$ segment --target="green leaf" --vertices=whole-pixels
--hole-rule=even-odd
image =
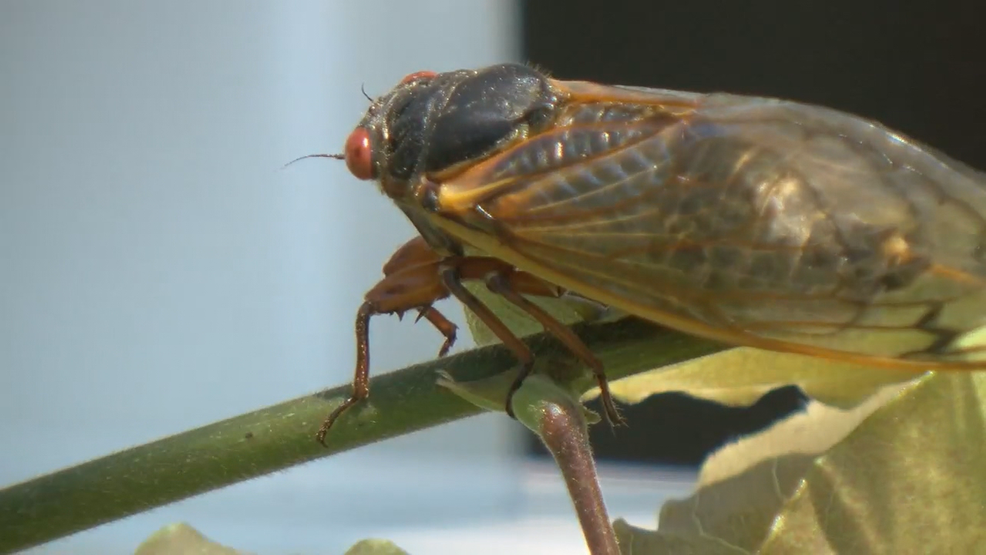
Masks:
[[[239,551],[219,544],[210,540],[188,524],[178,523],[166,526],[154,533],[137,548],[134,555],[246,555],[246,552]]]
[[[833,406],[849,408],[862,402],[886,385],[905,382],[915,378],[920,372],[868,367],[793,354],[772,352],[749,348],[735,348],[723,352],[637,374],[611,383],[613,396],[626,403],[639,403],[652,395],[668,392],[684,392],[694,397],[706,399],[730,406],[750,406],[769,391],[788,385],[798,386],[811,398]],[[598,387],[586,392],[587,399],[598,395]]]
[[[387,540],[373,539],[366,539],[355,544],[346,551],[344,555],[408,555],[408,553],[400,548],[395,544]]]
[[[986,426],[986,373],[936,374],[927,374],[907,385],[885,388],[868,401],[849,411],[817,406],[769,430],[728,447],[713,456],[703,467],[697,492],[688,499],[666,503],[662,511],[657,531],[642,530],[621,521],[615,523],[623,551],[635,555],[747,553],[766,554],[888,553],[976,553],[986,544]]]

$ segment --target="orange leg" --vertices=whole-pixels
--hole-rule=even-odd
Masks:
[[[487,287],[490,291],[499,295],[525,312],[542,325],[545,330],[556,338],[589,367],[597,381],[607,420],[611,425],[625,423],[612,400],[602,362],[597,358],[571,329],[546,312],[540,307],[524,297],[514,289],[510,280],[511,273],[496,273],[488,276],[486,280]],[[512,385],[508,397],[508,403],[514,392],[519,389],[526,374],[521,374]]]
[[[437,301],[447,297],[448,293],[437,278],[437,266],[440,262],[436,259],[432,261],[425,260],[420,263],[413,259],[406,259],[407,267],[399,268],[388,263],[384,270],[389,274],[369,291],[357,313],[355,326],[357,357],[351,396],[332,412],[323,423],[316,435],[316,439],[325,446],[325,435],[340,415],[369,396],[369,321],[372,316],[383,314],[403,314],[406,310],[419,309],[421,314],[446,336],[439,355],[446,353],[455,339],[456,326],[430,305]],[[410,242],[397,252],[394,257],[401,255]]]
[[[432,275],[437,275],[437,266],[442,258],[419,236],[402,245],[391,257],[382,269],[385,279],[376,285],[367,295],[367,299],[374,298],[379,300],[392,294],[391,288],[406,287],[394,281],[407,279],[420,285],[422,278],[425,282],[435,279]],[[449,320],[438,310],[430,306],[420,306],[416,322],[423,318],[427,320],[444,336],[445,340],[437,355],[444,358],[456,341],[457,326]],[[390,278],[396,274],[407,272],[412,269],[422,273],[412,276],[405,274],[406,278]],[[432,302],[448,296],[446,292],[436,297]],[[396,312],[400,318],[403,314],[403,309]],[[439,293],[435,289],[432,293]]]
[[[419,315],[416,319],[416,321],[424,318],[430,322],[445,338],[445,340],[440,348],[438,355],[439,358],[446,356],[456,340],[457,326],[446,318],[440,311],[431,307],[420,309]]]
[[[433,303],[452,295],[484,322],[521,363],[521,370],[511,388],[506,403],[506,412],[513,417],[511,402],[513,394],[532,370],[534,357],[527,345],[508,329],[497,316],[462,285],[463,280],[485,280],[490,289],[529,314],[592,369],[600,385],[607,416],[611,422],[623,422],[611,399],[601,363],[571,330],[522,296],[527,295],[558,297],[563,291],[532,275],[518,271],[497,259],[486,257],[456,257],[443,259],[419,237],[403,245],[384,266],[385,277],[366,294],[364,302],[357,313],[355,328],[357,347],[357,357],[351,396],[327,417],[316,436],[323,445],[326,434],[340,415],[369,396],[369,319],[378,314],[400,314],[413,309],[419,310],[418,319],[425,318],[446,337],[438,356],[444,356],[455,341],[456,326],[432,307]]]
[[[417,266],[440,262],[441,258],[439,254],[432,249],[425,241],[422,237],[418,236],[408,241],[397,250],[383,266],[383,272],[384,276],[388,276],[413,266]]]
[[[505,410],[511,418],[515,418],[512,406],[512,396],[526,377],[530,375],[533,368],[534,358],[533,354],[525,343],[520,339],[487,307],[461,284],[461,277],[456,267],[444,267],[441,273],[442,281],[449,291],[453,295],[490,329],[515,356],[521,364],[520,372],[509,390],[506,402]]]

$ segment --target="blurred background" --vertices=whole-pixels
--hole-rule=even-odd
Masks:
[[[353,356],[352,319],[364,292],[380,278],[380,265],[415,232],[374,186],[354,180],[339,162],[312,160],[281,170],[282,164],[305,153],[338,151],[367,104],[360,91],[381,95],[407,73],[424,69],[440,71],[511,61],[529,61],[561,78],[690,90],[769,95],[828,105],[880,120],[973,165],[984,169],[986,46],[981,6],[957,1],[924,6],[885,2],[609,2],[411,1],[167,2],[4,0],[0,13],[0,486],[351,380]],[[186,521],[216,541],[257,553],[340,553],[361,537],[387,537],[414,553],[584,552],[581,534],[554,468],[520,426],[499,414],[486,415],[357,450],[142,514],[35,549],[33,553],[129,553],[152,532],[171,522]],[[751,409],[725,409],[677,395],[659,396],[627,411],[633,426],[615,435],[602,428],[595,439],[611,514],[651,528],[663,498],[687,496],[695,466],[716,446],[795,410],[804,401],[795,389],[775,391]],[[373,369],[385,371],[432,358],[440,341],[431,328],[383,317],[373,322]],[[443,308],[461,324],[461,308],[449,303]]]

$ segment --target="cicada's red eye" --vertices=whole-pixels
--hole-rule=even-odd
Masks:
[[[370,138],[368,131],[365,128],[359,127],[352,132],[347,139],[345,146],[345,159],[347,167],[352,174],[358,179],[365,180],[373,179],[374,175]]]
[[[419,71],[410,74],[404,77],[400,82],[401,85],[420,79],[424,79],[436,77],[437,73],[433,71]]]

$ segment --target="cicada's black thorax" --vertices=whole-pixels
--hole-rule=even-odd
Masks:
[[[466,70],[443,73],[405,83],[377,103],[361,124],[374,132],[382,141],[375,160],[382,179],[406,182],[416,175],[439,172],[463,162],[479,159],[502,148],[505,144],[524,137],[528,132],[549,120],[558,101],[545,76],[526,66],[518,64],[502,64],[479,70]]]

